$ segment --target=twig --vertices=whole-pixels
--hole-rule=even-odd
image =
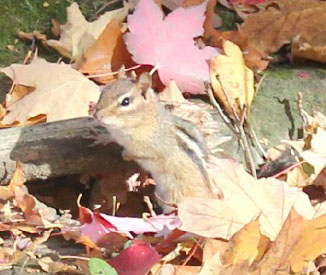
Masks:
[[[257,177],[256,172],[256,168],[251,148],[249,144],[248,138],[245,132],[244,127],[245,114],[245,110],[244,108],[240,119],[237,113],[227,94],[223,88],[222,86],[222,90],[228,103],[232,110],[234,118],[233,121],[234,123],[231,127],[231,123],[229,118],[225,119],[225,116],[219,105],[216,101],[212,92],[211,86],[207,85],[208,92],[210,99],[212,103],[218,110],[223,119],[227,124],[232,131],[236,134],[237,138],[241,141],[240,144],[241,144],[244,151],[245,156],[247,164],[249,167],[252,174],[255,178]]]
[[[305,163],[308,163],[306,162],[308,161],[304,160],[293,164],[281,171],[276,174],[271,176],[273,178],[277,178],[284,174],[285,174],[291,170]]]
[[[258,139],[258,138],[254,130],[251,126],[250,123],[248,123],[246,124],[247,128],[252,136],[259,150],[265,159],[269,158],[268,157],[267,153],[263,147]]]
[[[258,139],[258,138],[254,130],[251,126],[248,119],[247,120],[246,127],[249,131],[249,132],[253,138],[254,141],[258,148],[258,149],[262,155],[265,159],[268,157],[266,152],[265,150]],[[265,73],[261,78],[256,86],[256,90],[255,94],[257,94],[259,91],[261,87],[262,83],[265,78],[267,74]]]
[[[205,83],[206,88],[208,93],[208,95],[212,104],[217,110],[220,116],[223,120],[225,123],[237,137],[239,137],[239,133],[234,127],[232,124],[231,120],[225,115],[219,104],[216,100],[213,94],[211,86],[209,83]]]
[[[112,205],[113,203],[112,208],[112,216],[116,216],[117,204],[117,196],[113,196],[112,199]]]
[[[261,87],[261,85],[267,74],[265,73],[261,78],[256,86],[256,90],[255,94],[257,94]]]
[[[253,177],[257,178],[256,171],[255,163],[254,160],[251,148],[249,144],[248,138],[244,130],[244,129],[243,125],[240,125],[239,128],[240,133],[240,137],[243,143],[245,154],[248,164],[249,162],[250,170],[251,172]]]
[[[299,114],[303,121],[303,132],[304,134],[303,139],[306,135],[306,130],[309,120],[306,112],[304,111],[303,106],[303,96],[301,92],[298,92],[297,95],[297,102]]]
[[[87,75],[86,77],[89,78],[102,77],[115,75],[120,73],[120,71],[115,71],[117,72],[110,72],[106,73],[98,74]],[[128,71],[136,69],[140,67],[140,65],[135,65],[135,66],[128,68],[124,70],[125,72]]]
[[[24,273],[25,267],[29,260],[30,260],[30,256],[27,256],[22,265],[20,271],[19,275],[25,274]]]
[[[71,256],[67,255],[67,256],[58,255],[59,258],[62,259],[75,259],[79,260],[88,261],[90,260],[90,258],[79,256]]]
[[[151,77],[155,72],[156,72],[158,68],[157,63],[152,69],[149,74],[150,74]]]
[[[123,2],[120,0],[111,0],[106,3],[100,8],[96,11],[94,16],[93,17],[94,20],[97,16],[98,17],[99,14],[109,6],[114,4],[116,3]]]

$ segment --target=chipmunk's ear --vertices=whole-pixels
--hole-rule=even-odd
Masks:
[[[143,96],[146,97],[146,95],[147,91],[151,88],[152,84],[152,79],[149,73],[145,72],[147,73],[142,73],[139,78],[137,84],[138,87],[141,91]]]
[[[122,66],[119,70],[118,75],[118,79],[127,79],[126,70],[125,72],[125,67],[123,64]]]

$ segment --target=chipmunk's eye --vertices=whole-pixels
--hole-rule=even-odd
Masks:
[[[125,97],[120,104],[122,106],[128,106],[130,102],[130,98],[129,97]]]

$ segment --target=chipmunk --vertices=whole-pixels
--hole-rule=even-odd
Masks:
[[[151,87],[152,83],[149,73],[143,73],[137,81],[130,79],[120,79],[107,88],[103,90],[96,107],[94,117],[101,124],[106,127],[114,140],[124,148],[122,155],[125,160],[134,160],[144,169],[150,172],[156,184],[155,191],[161,200],[160,204],[164,212],[171,210],[170,204],[181,202],[186,197],[218,197],[212,190],[211,178],[207,169],[206,164],[209,154],[203,135],[191,122],[173,115],[160,103],[155,93]]]

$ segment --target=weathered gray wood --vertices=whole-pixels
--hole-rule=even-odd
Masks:
[[[1,184],[5,184],[7,180],[11,177],[15,169],[16,160],[20,160],[23,165],[23,170],[27,180],[38,179],[42,179],[65,175],[89,172],[91,173],[103,170],[110,170],[121,162],[120,152],[121,148],[117,145],[113,143],[106,145],[100,145],[92,146],[94,139],[94,131],[109,136],[103,127],[99,125],[91,118],[87,117],[73,119],[43,124],[27,127],[20,127],[0,130],[0,180]]]

